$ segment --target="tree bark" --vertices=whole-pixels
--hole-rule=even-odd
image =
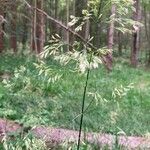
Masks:
[[[22,44],[22,49],[25,50],[26,48],[26,46],[28,38],[28,27],[27,23],[28,25],[28,20],[25,18],[23,18],[23,28],[22,41],[21,40]],[[27,11],[27,10],[26,9],[26,11]]]
[[[58,19],[59,19],[58,16],[58,0],[55,0],[50,2],[50,7],[51,9],[50,14],[53,18]],[[51,35],[58,34],[59,34],[59,29],[58,25],[57,25],[53,22],[50,21],[50,28],[51,34],[50,32]]]
[[[16,12],[17,14],[16,8],[17,10],[16,6],[17,8],[16,3],[12,3],[11,7],[12,13],[11,24],[11,28],[10,43],[10,48],[12,48],[14,53],[18,52],[17,51],[17,37],[16,34],[17,36],[16,29],[17,16]]]
[[[4,47],[4,29],[3,31],[4,27],[3,29],[4,19],[4,13],[1,9],[0,12],[0,53],[3,51]]]
[[[103,47],[102,46],[102,20],[100,17],[100,19],[96,24],[96,32],[95,32],[97,36],[96,37],[96,44],[97,48]],[[102,10],[104,1],[102,0],[100,0],[99,4],[98,13],[98,17],[102,14]]]
[[[113,19],[112,18],[112,20],[109,27],[108,32],[108,49],[113,49],[113,46],[114,42],[113,44],[114,40],[114,20],[115,19]],[[116,16],[115,15],[116,11],[116,7],[115,4],[113,4],[111,10],[111,16],[113,16],[113,18]]]
[[[36,52],[37,51],[36,44],[37,46],[36,41],[36,35],[35,31],[36,25],[36,9],[34,10],[29,10],[29,11],[31,15],[31,32],[30,43],[30,47],[32,51],[32,52]],[[30,0],[30,4],[29,5],[36,8],[36,0]]]
[[[38,54],[43,51],[44,44],[45,40],[45,18],[43,13],[34,9],[32,21],[32,32],[31,32],[32,34],[31,39],[32,37],[31,42],[32,40],[32,46],[31,46],[33,51],[34,51]],[[44,4],[43,0],[35,0],[34,7],[39,9],[42,10],[43,10],[44,5],[43,2]]]
[[[71,15],[75,16],[75,0],[71,2],[69,3],[71,3],[71,7],[70,14]],[[69,32],[69,38],[70,36],[69,41],[70,45],[71,45],[73,45],[75,41],[75,36]],[[74,31],[75,29],[75,27],[73,26],[69,28]],[[72,51],[72,47],[70,46],[69,49],[71,51]]]
[[[143,16],[144,14],[144,21],[145,33],[145,37],[147,41],[148,50],[146,50],[146,55],[147,61],[146,59],[147,63],[147,66],[150,66],[150,14],[149,16],[150,12],[150,10],[148,14],[147,5],[144,5],[144,9],[143,12],[144,10]],[[149,22],[148,20],[149,18]],[[150,5],[150,2],[149,3]]]
[[[89,37],[90,33],[90,20],[88,20],[90,19],[86,20],[85,29],[85,40],[87,41]]]
[[[140,29],[139,25],[135,24],[134,26],[133,24],[133,30],[132,39],[132,43],[131,58],[131,66],[136,67],[137,67],[138,63],[138,55],[140,47],[139,41],[140,43],[140,39],[139,32],[140,34]],[[140,1],[138,0],[134,0],[135,13],[134,11],[133,14],[133,20],[136,21],[140,21],[141,19],[141,12]]]
[[[67,13],[66,18],[66,22],[67,26],[66,24],[67,28],[68,26],[70,14],[69,7],[70,5],[69,0],[66,0],[66,15]],[[67,46],[67,50],[68,52],[70,48],[69,43],[70,45],[70,34],[68,30],[66,33],[66,36]]]
[[[107,45],[109,46],[107,46],[110,51],[110,52],[106,54],[105,59],[106,66],[109,72],[110,70],[111,72],[112,68],[113,58],[112,53],[114,38],[114,20],[116,12],[116,8],[115,4],[112,4],[111,11],[112,20],[111,20],[108,30],[108,44]]]
[[[37,53],[39,53],[43,51],[44,44],[45,40],[45,21],[43,13],[39,12],[36,13],[37,17],[36,31],[37,43]],[[43,0],[37,0],[37,8],[41,9],[42,11],[43,9],[43,5],[44,7],[43,2],[44,4]]]
[[[118,32],[118,50],[119,56],[122,56],[122,34],[119,30]]]

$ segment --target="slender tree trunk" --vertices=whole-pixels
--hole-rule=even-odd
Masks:
[[[108,48],[110,51],[106,56],[106,64],[108,71],[111,71],[112,69],[113,58],[111,50],[113,49],[114,35],[114,20],[116,12],[116,8],[115,4],[112,4],[111,11],[111,16],[113,16],[113,18],[108,29]]]
[[[101,19],[97,22],[96,27],[96,36],[97,34],[96,39],[96,45],[99,49],[102,45],[102,34],[101,36],[102,30],[102,23]],[[102,12],[103,2],[105,1],[101,0],[100,0],[98,12],[98,16],[100,16]]]
[[[146,49],[146,58],[149,58],[145,61],[147,61],[147,65],[150,66],[150,32],[149,34],[150,30],[150,22],[148,22],[147,8],[146,4],[144,7],[144,8],[143,12],[144,10],[143,16],[144,14],[144,19],[145,33],[145,37],[147,41],[148,49],[147,51]],[[149,13],[150,15],[150,12]],[[150,18],[149,19],[150,21]]]
[[[119,30],[118,32],[118,50],[119,56],[122,56],[122,34]]]
[[[45,19],[45,43],[48,43],[49,39],[49,23],[47,19]]]
[[[70,14],[71,15],[75,16],[75,1],[72,1],[71,5]],[[74,45],[73,44],[75,40],[75,36],[73,34],[69,33],[70,40],[69,38],[70,45]],[[76,27],[72,26],[71,28],[74,32],[74,28]],[[70,52],[72,49],[72,47],[70,47]]]
[[[23,50],[26,49],[26,46],[28,38],[28,22],[27,18],[23,18],[23,28],[22,41],[22,48]],[[27,15],[27,14],[25,11],[24,13]],[[27,10],[26,9],[26,11],[27,11]]]
[[[50,4],[51,12],[50,10],[50,15],[56,19],[58,19],[59,21],[58,14],[58,8],[59,4],[58,6],[58,0],[53,0],[55,1],[51,1]],[[58,25],[53,22],[50,22],[50,31],[51,33],[49,34],[53,35],[57,33],[58,35],[60,31],[58,30],[60,30]]]
[[[36,19],[37,17],[36,30],[37,44],[37,53],[43,52],[42,51],[44,46],[45,38],[45,21],[43,13],[37,11],[36,15],[37,15]],[[44,4],[43,0],[37,0],[37,8],[39,9],[43,9],[43,5],[44,7],[43,2]]]
[[[123,43],[122,41],[123,49],[125,49],[126,50],[130,44],[129,44],[131,40],[129,37],[131,36],[129,35],[131,34],[127,33],[123,35]]]
[[[67,16],[67,21],[66,22],[68,28],[69,18],[70,14],[69,7],[70,5],[69,0],[66,0],[66,4]],[[70,47],[69,49],[70,39],[69,33],[70,34],[68,30],[66,34],[68,35],[66,35],[67,45],[67,51],[69,51]]]
[[[45,18],[43,14],[44,13],[42,13],[35,9],[32,20],[32,38],[31,36],[32,40],[31,38],[32,44],[32,50],[36,52],[37,53],[43,52],[42,51],[44,46],[45,38]],[[42,10],[44,5],[43,2],[44,4],[43,0],[35,0],[34,7]]]
[[[4,48],[5,50],[5,38],[4,40],[5,27],[6,19],[5,21],[6,15],[6,7],[7,5],[3,2],[5,1],[1,1],[0,6],[0,53],[3,52]]]
[[[108,49],[113,49],[113,46],[114,42],[113,44],[114,40],[114,20],[112,20],[109,27],[108,32]],[[116,7],[113,3],[111,10],[111,17],[112,15],[114,19],[115,16],[116,10]]]
[[[4,18],[4,14],[1,10],[0,13],[0,53],[3,51],[4,47],[4,35],[3,26]]]
[[[86,22],[85,27],[85,40],[88,40],[90,33],[90,21],[89,18]]]
[[[17,14],[16,8],[17,10],[16,5],[16,3],[13,3],[11,7],[12,12],[11,25],[11,29],[10,42],[10,46],[13,50],[15,54],[17,51],[17,37],[16,34],[17,36],[16,29],[17,16],[16,12]]]
[[[149,53],[148,54],[149,54],[149,56],[148,56],[148,64],[150,66],[150,18],[149,18],[149,24],[148,24],[149,32],[148,32],[149,33],[149,36],[147,37],[147,43],[148,43],[148,51]],[[150,17],[150,15],[149,16]],[[150,13],[149,13],[150,14]]]
[[[31,18],[31,36],[30,43],[30,47],[32,51],[33,52],[37,51],[36,44],[37,46],[36,41],[36,31],[35,33],[36,25],[36,9],[34,11],[30,10]],[[36,0],[30,0],[31,2],[31,4],[30,5],[36,8],[36,4]]]
[[[90,33],[90,21],[91,20],[87,19],[85,25],[84,29],[85,27],[84,33],[85,31],[84,35],[86,42],[88,40]],[[85,0],[84,1],[85,5],[86,3],[86,8],[87,6],[87,2],[89,1]],[[89,8],[87,8],[87,9],[88,9]]]
[[[140,47],[139,43],[140,41],[139,42],[140,38],[139,33],[140,33],[140,29],[139,25],[136,25],[136,23],[133,27],[132,42],[131,58],[131,64],[133,67],[137,67],[138,63],[138,55]],[[134,2],[135,12],[133,12],[133,20],[138,21],[140,21],[141,17],[141,12],[140,1],[138,0],[134,0],[135,4]]]

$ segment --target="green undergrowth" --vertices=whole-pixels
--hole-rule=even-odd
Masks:
[[[0,70],[1,74],[0,81],[0,118],[6,118],[17,121],[24,124],[24,126],[44,125],[49,126],[79,130],[80,115],[83,93],[86,78],[86,74],[82,74],[72,71],[73,65],[64,67],[53,61],[51,59],[47,60],[47,64],[61,75],[61,78],[53,82],[48,82],[48,78],[41,75],[33,63],[39,63],[34,57],[28,56],[22,56],[2,55],[0,58]],[[117,59],[114,65],[113,71],[109,73],[101,66],[97,69],[91,70],[88,83],[85,107],[83,130],[85,131],[102,132],[115,134],[140,135],[147,135],[150,130],[150,114],[150,72],[142,68],[131,68],[125,59]],[[9,81],[1,76],[4,73],[10,74]],[[115,90],[116,94],[118,89],[123,90],[123,91],[115,95],[112,94]]]

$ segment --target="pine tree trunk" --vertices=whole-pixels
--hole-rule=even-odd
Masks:
[[[36,19],[37,17],[36,30],[37,45],[37,53],[43,52],[42,51],[44,46],[45,38],[45,21],[43,13],[42,13],[38,11],[37,11],[36,15],[37,15]],[[43,10],[43,0],[37,0],[37,8]]]
[[[23,29],[22,42],[22,48],[23,50],[26,49],[26,45],[28,38],[28,28],[27,23],[28,25],[28,21],[25,17],[23,20]]]
[[[44,3],[43,0],[35,0],[34,3],[34,7],[37,8],[37,9],[34,9],[32,20],[32,29],[31,34],[32,32],[31,40],[31,44],[32,50],[36,52],[38,54],[43,51],[43,49],[45,41],[45,18],[43,13],[37,10],[38,9],[41,10],[43,10]]]
[[[140,47],[139,43],[140,41],[139,42],[140,38],[139,33],[140,33],[140,29],[139,25],[134,25],[133,27],[132,42],[131,58],[131,64],[133,67],[137,67],[138,63],[138,55]],[[140,21],[141,17],[141,13],[140,2],[139,0],[134,0],[135,4],[134,2],[135,12],[133,12],[133,20],[138,21]]]
[[[112,20],[109,27],[108,32],[108,49],[111,50],[113,49],[114,35],[114,19],[113,19]],[[109,72],[110,71],[112,70],[112,66],[113,60],[112,52],[109,52],[106,56],[106,66]],[[115,18],[116,8],[115,4],[112,4],[111,11],[111,16],[114,16],[112,17]]]
[[[119,56],[122,56],[122,34],[119,30],[118,32],[118,50]]]
[[[50,8],[51,10],[49,14],[51,14],[49,15],[58,20],[60,19],[58,15],[58,9],[59,11],[58,7],[59,9],[59,3],[58,2],[60,1],[57,0],[53,0],[55,1],[51,1],[50,4]],[[50,33],[51,35],[58,34],[60,35],[62,31],[60,31],[60,29],[59,25],[58,25],[55,23],[51,21],[49,22],[50,26]],[[60,16],[64,18],[64,16],[62,15]]]
[[[146,59],[147,63],[147,66],[150,66],[150,21],[148,22],[148,18],[149,19],[150,20],[150,18],[149,18],[148,17],[147,10],[147,5],[145,5],[144,8],[143,12],[145,13],[143,13],[144,19],[145,33],[145,37],[147,41],[148,45],[147,43],[148,49],[146,51],[146,55],[147,61]]]
[[[70,15],[69,6],[70,5],[69,0],[66,0],[66,7],[67,13],[66,11],[67,17],[67,21],[66,22],[68,28],[69,19]],[[69,51],[70,47],[69,48],[70,40],[70,35],[69,31],[66,32],[67,36],[66,34],[67,47],[67,51]]]
[[[33,52],[37,52],[37,47],[36,32],[36,7],[37,9],[36,2],[37,4],[36,0],[31,0],[31,4],[34,8],[35,7],[34,11],[31,11],[32,16],[32,20],[31,23],[32,21],[31,26],[31,48]]]
[[[97,34],[96,39],[96,45],[98,48],[102,47],[102,33],[101,35],[102,31],[102,21],[100,17],[100,20],[97,22],[96,27],[96,36]],[[102,0],[100,0],[98,12],[98,16],[100,16],[102,14],[102,10],[104,1]]]
[[[86,22],[85,27],[85,40],[87,41],[89,37],[90,33],[90,22],[89,18]]]
[[[70,4],[71,8],[69,13],[71,13],[69,14],[75,16],[75,1],[74,1],[70,2]],[[71,33],[69,33],[69,44],[72,45],[73,45],[73,44],[75,40],[75,36]],[[71,28],[70,26],[71,30],[73,30],[74,32],[75,28],[73,25]],[[72,47],[70,45],[69,50],[72,51]]]
[[[3,51],[4,47],[4,42],[3,44],[4,40],[4,35],[3,26],[4,18],[4,14],[1,10],[0,12],[0,53]]]
[[[114,35],[114,20],[112,20],[109,27],[108,32],[108,49],[113,49]],[[112,15],[114,19],[114,17],[116,12],[116,7],[113,3],[111,10],[111,17]]]
[[[16,34],[17,36],[16,29],[16,23],[17,19],[16,15],[17,17],[16,10],[16,5],[14,2],[11,7],[12,13],[11,24],[11,28],[10,43],[10,48],[12,48],[14,53],[18,52],[17,51],[17,37]]]

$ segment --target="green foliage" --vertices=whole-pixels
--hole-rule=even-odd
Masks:
[[[85,48],[83,50],[77,51],[76,48],[78,44],[80,44],[79,42],[75,42],[73,46],[71,47],[73,48],[72,51],[70,51],[64,52],[63,45],[64,47],[65,43],[62,43],[60,40],[59,34],[58,36],[57,33],[54,37],[53,35],[52,38],[49,42],[51,43],[45,47],[45,49],[40,55],[41,58],[49,58],[50,56],[56,61],[60,63],[60,65],[66,66],[67,65],[70,63],[73,65],[75,65],[74,69],[71,70],[73,71],[77,71],[83,73],[85,73],[88,68],[92,69],[93,68],[98,68],[99,64],[102,64],[102,61],[100,56],[107,53],[108,51],[108,49],[104,48],[99,49],[95,52],[92,51],[90,47],[84,45]],[[96,55],[93,54],[96,53]]]
[[[87,69],[91,69],[90,73],[90,77],[88,85],[88,92],[86,97],[86,101],[84,113],[84,130],[91,131],[111,133],[116,135],[122,133],[130,135],[134,134],[139,135],[147,134],[149,132],[149,128],[147,125],[147,121],[149,117],[149,108],[150,104],[148,100],[150,97],[148,90],[148,85],[143,84],[139,82],[141,78],[150,82],[149,77],[149,73],[147,73],[142,70],[137,70],[130,68],[127,64],[119,62],[115,64],[114,70],[109,74],[107,74],[102,66],[98,68],[99,64],[102,64],[101,55],[106,53],[107,49],[105,47],[94,52],[88,47],[87,47],[81,51],[73,50],[68,52],[64,52],[64,43],[60,41],[60,37],[57,35],[52,37],[49,45],[45,47],[45,51],[42,52],[38,58],[30,57],[27,61],[22,55],[21,58],[14,56],[13,63],[8,61],[13,59],[11,57],[3,56],[2,59],[8,59],[7,62],[3,62],[0,71],[6,71],[9,63],[9,67],[13,75],[12,75],[10,79],[3,79],[0,88],[1,97],[0,116],[7,118],[12,119],[24,124],[24,126],[45,125],[50,125],[58,127],[69,128],[78,130],[79,123],[81,99],[83,94],[83,87],[86,78],[85,73]],[[5,147],[8,146],[11,148],[17,148],[18,145],[24,146],[25,140],[21,144],[17,142],[16,145],[9,144],[6,143]],[[83,149],[90,149],[92,145],[83,144]],[[13,65],[18,67],[13,69]],[[140,87],[136,85],[140,83]],[[30,139],[29,144],[30,146]]]
[[[127,95],[127,92],[131,90],[133,88],[133,84],[132,83],[128,85],[129,86],[123,87],[122,84],[119,88],[115,88],[113,92],[112,93],[113,98],[116,100],[117,97],[121,98],[126,95]]]
[[[34,137],[33,137],[31,133],[27,133],[29,134],[23,135],[19,134],[9,135],[3,138],[3,145],[1,146],[3,150],[47,150],[47,148],[44,141],[41,140]],[[12,139],[11,137],[13,137],[13,141]]]
[[[0,102],[5,94],[5,89],[0,83]]]
[[[120,31],[123,33],[132,33],[132,26],[135,25],[139,25],[141,28],[143,25],[143,24],[139,22],[135,21],[132,19],[131,18],[132,14],[135,10],[134,5],[133,7],[134,1],[132,0],[110,0],[104,1],[100,0],[89,0],[88,3],[88,8],[86,11],[86,16],[89,16],[89,18],[96,20],[97,23],[103,22],[103,24],[109,23],[113,21],[115,21],[115,29]],[[115,14],[113,14],[110,16],[107,15],[111,13],[110,12],[112,4],[115,5],[116,9]]]
[[[1,85],[1,93],[2,93],[0,109],[0,116],[19,121],[27,126],[41,124],[74,129],[78,129],[81,99],[83,92],[83,86],[85,79],[85,74],[81,74],[73,71],[74,69],[74,63],[63,67],[56,61],[50,58],[43,64],[47,66],[46,68],[42,66],[42,69],[46,71],[48,66],[53,69],[54,77],[56,69],[59,75],[62,75],[60,79],[49,83],[45,81],[51,76],[51,73],[45,76],[45,71],[40,76],[39,74],[41,67],[36,67],[32,64],[40,65],[41,61],[34,60],[28,61],[14,57],[20,67],[14,68],[14,74],[9,81],[5,79]],[[150,90],[149,88],[150,82],[149,72],[145,72],[141,69],[135,69],[131,68],[125,63],[119,62],[115,64],[115,69],[108,75],[103,68],[91,70],[90,78],[88,88],[88,93],[86,100],[84,126],[88,131],[97,131],[117,133],[122,129],[128,135],[136,134],[141,135],[146,134],[149,130],[149,126],[147,126],[147,121],[149,117],[149,107],[150,105],[149,100],[150,96],[148,91]],[[12,66],[14,63],[7,61],[7,63],[3,63],[2,68],[7,68],[7,65]],[[4,55],[1,59],[5,59]],[[131,83],[133,83],[133,87]]]
[[[39,72],[38,76],[43,76],[43,81],[42,79],[43,82],[48,84],[49,85],[51,83],[53,83],[60,79],[62,75],[58,73],[58,70],[55,70],[49,67],[50,66],[46,66],[46,64],[42,61],[39,62],[41,63],[38,63],[34,64],[36,68]]]
[[[89,144],[88,142],[82,142],[81,145],[80,150],[96,150],[100,149],[100,147],[93,144]],[[75,144],[67,144],[65,143],[61,145],[62,149],[76,150],[77,149],[77,145]],[[105,148],[104,150],[106,150]]]
[[[109,74],[107,74],[102,66],[102,55],[109,52],[107,48],[100,45],[100,49],[95,48],[92,44],[90,46],[88,42],[93,42],[96,37],[94,32],[93,37],[88,37],[87,41],[76,41],[70,45],[72,51],[65,51],[66,43],[62,42],[61,37],[57,34],[52,36],[44,50],[37,59],[33,57],[19,56],[13,56],[9,54],[0,57],[0,72],[10,72],[11,74],[10,78],[1,78],[0,89],[0,116],[6,118],[12,119],[24,124],[25,126],[42,125],[50,125],[54,126],[74,129],[78,130],[79,124],[80,108],[84,85],[86,77],[85,75],[86,71],[90,69],[90,78],[88,86],[88,92],[86,96],[86,101],[84,115],[84,130],[89,131],[98,131],[111,133],[117,135],[121,133],[130,135],[134,134],[139,135],[148,134],[150,129],[148,119],[149,121],[149,109],[150,105],[149,100],[150,96],[149,92],[150,78],[149,73],[145,72],[141,69],[137,70],[132,69],[126,64],[121,62],[115,64],[115,69]],[[82,10],[82,17],[74,16],[70,16],[71,21],[67,24],[69,28],[74,28],[76,32],[82,31],[84,25],[89,21],[90,21],[92,28],[97,29],[97,24],[100,24],[101,30],[106,35],[106,29],[108,24],[113,21],[115,22],[115,28],[123,33],[132,33],[133,26],[142,26],[142,24],[131,19],[131,15],[135,10],[132,0],[88,0],[87,9]],[[18,150],[25,149],[46,149],[39,140],[26,136],[22,138],[15,136],[16,140],[14,143],[4,138],[4,149],[9,150],[14,149]],[[65,12],[66,2],[65,0],[61,0],[59,4],[60,9],[52,11],[57,8],[56,1],[48,1],[46,8],[49,9],[49,3],[52,7],[51,16],[58,17],[56,13],[63,15]],[[98,149],[86,143],[82,143],[81,149]],[[116,5],[116,13],[110,16],[111,5]],[[17,7],[17,11],[24,9],[24,3],[23,3]],[[71,145],[68,149],[75,149],[75,145]],[[143,0],[143,6],[150,4]],[[21,21],[22,16],[21,14],[19,20]],[[8,17],[12,18],[11,13]],[[46,31],[50,32],[50,28]],[[72,4],[73,0],[69,3]],[[21,53],[25,54],[26,51]]]

